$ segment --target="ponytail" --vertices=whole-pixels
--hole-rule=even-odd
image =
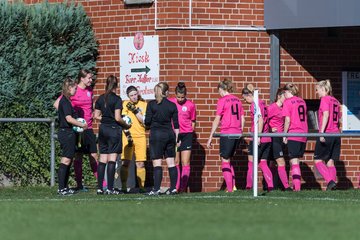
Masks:
[[[74,81],[69,77],[67,77],[64,81],[62,85],[62,92],[63,96],[70,100],[70,93],[69,88],[75,86],[75,81]]]
[[[329,79],[325,79],[327,80],[323,80],[317,83],[317,85],[324,88],[326,93],[327,93],[327,94],[332,96],[333,95],[332,92],[332,87]]]
[[[104,93],[105,99],[105,107],[106,107],[109,94],[115,89],[117,88],[118,83],[118,79],[114,75],[110,75],[107,79],[106,82],[105,95]]]
[[[242,95],[253,95],[254,93],[255,87],[251,84],[247,84],[242,90]]]
[[[226,78],[221,82],[219,83],[217,88],[220,89],[220,88],[229,93],[233,93],[235,91],[235,87],[234,89],[233,84],[231,80],[227,78]]]
[[[157,84],[154,89],[155,94],[155,98],[158,105],[159,104],[162,102],[163,98],[167,97],[168,92],[169,88],[168,84],[164,82],[161,82]]]
[[[297,86],[295,84],[291,83],[287,83],[283,88],[284,91],[289,91],[293,94],[291,95],[298,96],[299,94],[299,90]]]

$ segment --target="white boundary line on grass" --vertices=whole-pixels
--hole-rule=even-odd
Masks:
[[[12,198],[4,199],[0,199],[0,202],[62,202],[66,201],[73,202],[98,202],[121,201],[139,201],[156,200],[177,199],[175,198],[192,200],[201,199],[229,199],[248,200],[261,201],[266,200],[264,201],[273,200],[299,200],[318,201],[347,202],[360,203],[360,199],[341,199],[325,197],[324,198],[318,197],[279,197],[263,196],[256,198],[252,196],[231,196],[226,196],[151,196],[137,197],[131,198],[133,197],[129,197],[123,198],[125,197],[95,198],[73,199],[72,196],[67,196],[56,198],[38,198],[30,199],[32,198],[24,199],[10,199]]]

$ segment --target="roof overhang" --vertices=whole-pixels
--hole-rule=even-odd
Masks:
[[[309,28],[330,27],[337,27],[360,26],[360,0],[264,0],[264,18],[266,30],[285,29]]]

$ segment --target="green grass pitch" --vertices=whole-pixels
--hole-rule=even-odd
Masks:
[[[136,240],[145,239],[149,240],[204,239],[260,239],[264,240],[279,239],[325,239],[329,240],[360,239],[359,225],[360,211],[360,191],[356,190],[324,192],[318,191],[286,192],[275,191],[256,198],[252,198],[252,192],[246,191],[238,191],[234,193],[217,192],[213,193],[193,193],[174,196],[166,196],[150,197],[139,194],[130,194],[115,196],[97,196],[94,190],[87,193],[79,193],[75,195],[62,197],[57,195],[55,188],[41,187],[32,187],[28,188],[0,188],[0,240],[30,239],[63,240],[81,239],[92,240],[105,240],[109,239]]]

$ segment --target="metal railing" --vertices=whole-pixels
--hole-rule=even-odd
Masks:
[[[360,132],[343,132],[341,133],[258,133],[258,137],[360,137]],[[212,136],[217,137],[226,137],[230,138],[239,139],[243,137],[254,137],[253,133],[233,134],[222,134],[216,133]]]
[[[254,133],[234,134],[214,134],[213,137],[226,137],[236,139],[243,137],[253,137],[253,160],[254,158],[253,167],[253,196],[256,197],[258,196],[258,160],[257,162],[258,156],[258,137],[360,137],[360,132],[354,132],[332,133],[258,133],[258,120],[261,115],[259,104],[258,90],[255,90],[254,93]]]
[[[258,157],[258,141],[257,137],[253,137],[256,135],[259,137],[360,137],[360,132],[344,132],[342,133],[260,133],[256,134],[254,133],[232,134],[222,134],[216,133],[212,136],[215,137],[227,137],[231,139],[239,139],[243,137],[252,137],[254,138],[253,143],[254,162],[253,167],[253,171],[254,175],[253,180],[253,196],[256,197],[258,196],[257,189],[258,189],[257,172],[258,166],[257,161],[254,160],[259,158]]]
[[[55,140],[56,136],[55,131],[55,119],[51,118],[0,118],[0,122],[29,122],[46,123],[50,123],[50,146],[51,150],[50,157],[50,186],[54,186],[55,184]]]
[[[50,156],[50,186],[55,186],[55,139],[58,137],[55,133],[55,119],[51,118],[0,118],[0,122],[31,122],[50,123],[50,147],[51,151]],[[360,137],[360,132],[344,132],[342,133],[258,133],[257,136],[260,137],[295,137],[293,136],[300,137]],[[235,139],[239,139],[243,137],[254,137],[255,133],[231,134],[222,134],[216,133],[212,136],[217,137],[226,137]],[[254,196],[257,196],[257,163],[256,165],[254,160],[254,172],[256,172],[256,176],[254,175],[254,186],[253,188],[254,192]],[[256,146],[258,145],[257,138],[255,138],[253,142],[254,156],[255,160],[255,151],[257,155],[257,150],[258,150]],[[256,183],[255,184],[255,179],[256,179]]]

